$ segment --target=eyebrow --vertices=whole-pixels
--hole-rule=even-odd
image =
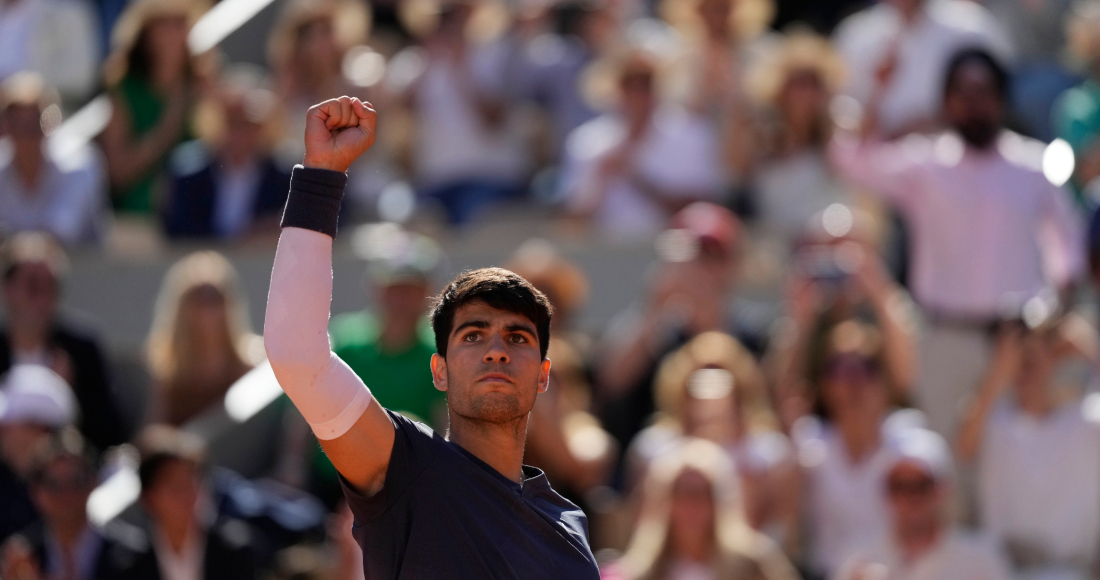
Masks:
[[[456,327],[452,334],[456,335],[466,328],[489,329],[491,325],[488,321],[479,319],[465,321]],[[515,323],[506,325],[503,329],[507,332],[525,332],[531,335],[532,337],[537,336],[534,328],[530,324]]]
[[[457,334],[467,328],[486,329],[490,327],[490,323],[484,320],[476,319],[464,322],[455,328],[452,334]]]
[[[526,324],[518,323],[514,324],[505,325],[504,330],[508,332],[515,332],[520,331],[525,332],[529,334],[533,337],[537,336],[534,328],[530,325]]]

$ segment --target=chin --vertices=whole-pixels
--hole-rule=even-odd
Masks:
[[[494,391],[476,397],[468,403],[468,412],[459,414],[471,419],[484,422],[501,424],[512,422],[523,417],[529,413],[533,404],[525,405],[515,394],[498,391]]]

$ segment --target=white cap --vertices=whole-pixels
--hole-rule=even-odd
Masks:
[[[76,417],[77,407],[74,395],[65,380],[47,367],[28,364],[19,364],[12,367],[0,382],[0,424],[19,423],[30,423],[52,428],[60,428],[73,422]]]
[[[941,481],[952,479],[954,474],[954,468],[951,451],[945,440],[939,434],[927,429],[916,427],[898,429],[890,434],[888,440],[888,445],[893,455],[893,467],[901,463],[916,465],[926,471],[934,480]]]

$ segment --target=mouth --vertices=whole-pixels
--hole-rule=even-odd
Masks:
[[[507,375],[500,373],[491,373],[484,375],[478,379],[478,383],[503,383],[512,384],[513,382],[512,378]]]

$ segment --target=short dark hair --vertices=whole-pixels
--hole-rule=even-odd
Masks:
[[[502,268],[491,267],[464,271],[436,296],[430,315],[430,319],[434,333],[437,351],[442,357],[446,357],[448,340],[453,326],[455,312],[463,305],[475,302],[482,302],[490,307],[515,313],[526,317],[536,326],[541,356],[545,358],[549,345],[550,323],[552,315],[552,307],[546,296],[518,274]]]
[[[958,72],[963,66],[971,64],[978,64],[989,70],[993,77],[999,96],[1003,100],[1007,100],[1009,88],[1009,75],[1006,69],[997,58],[986,49],[977,47],[968,47],[960,50],[954,54],[948,63],[944,77],[943,94],[945,99],[954,86]]]
[[[198,470],[205,469],[207,449],[205,441],[199,436],[168,425],[147,426],[139,435],[136,442],[140,457],[138,472],[142,490],[146,491],[150,489],[161,470],[172,461],[181,461],[193,464]]]

